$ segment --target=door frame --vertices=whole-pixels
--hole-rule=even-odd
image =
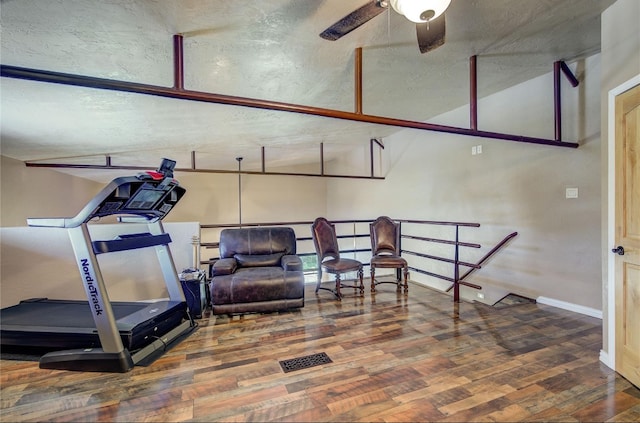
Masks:
[[[615,292],[615,256],[608,251],[614,247],[615,239],[615,156],[616,134],[615,121],[615,104],[616,96],[640,84],[640,73],[622,84],[610,90],[608,94],[608,131],[607,158],[608,162],[607,169],[607,238],[605,248],[607,252],[606,256],[607,272],[606,290],[607,296],[607,311],[606,316],[607,338],[607,351],[601,350],[599,360],[615,371],[615,341],[616,337],[615,328],[615,303],[616,299]]]

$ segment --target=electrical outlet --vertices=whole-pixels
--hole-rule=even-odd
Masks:
[[[472,151],[471,149],[472,153],[470,154],[475,155],[477,154],[477,146],[472,146]]]
[[[478,145],[476,148],[477,154],[482,154],[482,145]]]

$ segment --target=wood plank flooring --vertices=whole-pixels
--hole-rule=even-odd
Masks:
[[[465,302],[455,305],[447,295],[411,283],[408,295],[396,293],[394,285],[381,285],[373,296],[367,291],[364,298],[352,296],[352,290],[345,290],[345,298],[339,303],[325,290],[316,295],[313,286],[307,286],[304,309],[293,312],[200,318],[198,330],[148,367],[137,367],[127,374],[67,372],[39,369],[36,362],[1,360],[0,365],[0,419],[5,422],[24,421],[295,421],[464,422],[471,421],[640,421],[640,390],[598,361],[602,340],[601,320],[538,304],[521,304],[499,308]],[[333,362],[285,374],[278,361],[321,352],[325,352]]]

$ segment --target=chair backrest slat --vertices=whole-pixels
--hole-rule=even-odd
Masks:
[[[380,216],[375,221],[370,224],[370,234],[372,246],[372,255],[387,254],[399,255],[399,242],[400,236],[399,225],[387,216]]]

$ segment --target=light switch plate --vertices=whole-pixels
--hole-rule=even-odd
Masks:
[[[566,188],[566,195],[565,193],[566,198],[578,198],[578,188]]]

